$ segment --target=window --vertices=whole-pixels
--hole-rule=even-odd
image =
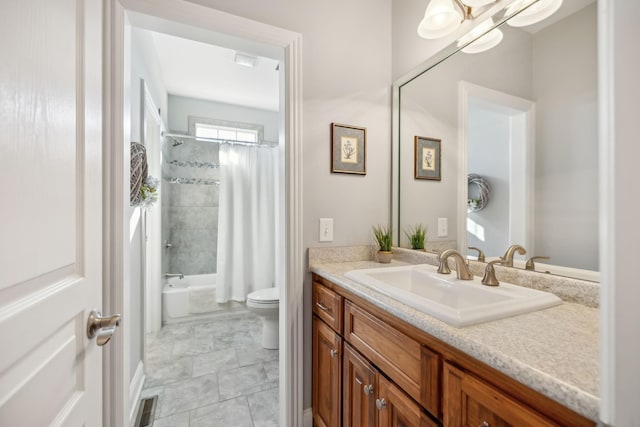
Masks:
[[[202,123],[195,123],[195,136],[198,138],[206,138],[227,140],[258,143],[258,131],[250,129],[229,127]]]

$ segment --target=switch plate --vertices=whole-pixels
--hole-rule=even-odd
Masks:
[[[319,242],[333,242],[333,218],[320,218],[319,223]]]
[[[446,218],[438,218],[437,233],[438,237],[447,237],[448,235],[448,219]]]

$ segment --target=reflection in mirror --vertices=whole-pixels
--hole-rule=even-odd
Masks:
[[[421,73],[406,77],[397,84],[397,139],[395,143],[398,167],[395,178],[398,190],[393,211],[398,227],[399,245],[407,247],[402,230],[419,223],[426,224],[428,241],[468,252],[467,246],[480,247],[489,259],[502,256],[509,245],[520,244],[526,248],[527,254],[516,258],[515,265],[524,268],[525,260],[535,256],[548,256],[547,264],[535,263],[537,271],[549,271],[581,278],[594,278],[581,270],[598,271],[598,195],[596,3],[591,0],[566,1],[555,15],[535,25],[518,28],[504,24],[499,27],[504,35],[500,43],[485,52],[472,54],[459,52]],[[441,140],[441,181],[416,180],[413,173],[414,157],[414,139],[416,135]],[[477,185],[468,185],[468,173],[483,177],[491,189],[484,209],[474,209],[478,193]],[[447,231],[438,228],[438,218],[447,218],[449,226]]]

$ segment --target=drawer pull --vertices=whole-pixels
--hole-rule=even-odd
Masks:
[[[321,302],[316,302],[316,306],[321,309],[321,310],[330,312],[331,310],[325,305]]]
[[[367,385],[366,384],[363,388],[365,395],[369,395],[373,394],[374,390],[374,386],[371,384]]]
[[[335,358],[338,354],[338,350],[334,349],[332,349],[331,348],[330,353],[331,358]]]
[[[482,423],[480,423],[478,427],[490,427],[490,424],[486,421],[482,421]]]
[[[387,403],[385,399],[383,398],[381,399],[376,399],[376,406],[378,410],[381,410],[386,408],[387,407]]]

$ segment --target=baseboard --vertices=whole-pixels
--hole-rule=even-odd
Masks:
[[[144,370],[144,366],[142,361],[140,361],[137,367],[129,388],[130,392],[129,402],[130,410],[130,414],[129,418],[130,420],[129,425],[133,426],[137,413],[138,408],[138,404],[140,397],[145,378]]]
[[[312,427],[313,423],[312,408],[305,408],[303,414],[303,426],[306,427]]]

